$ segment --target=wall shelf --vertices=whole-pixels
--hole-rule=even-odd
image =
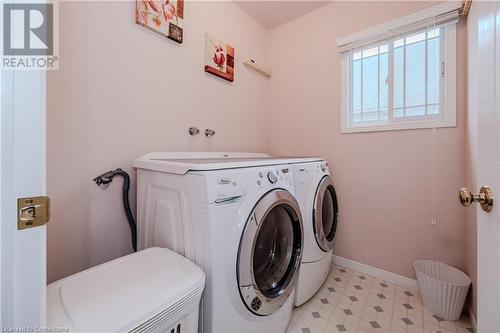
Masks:
[[[272,76],[272,71],[264,67],[259,65],[252,59],[249,59],[245,61],[244,64],[245,65],[253,70],[254,70],[260,73],[269,78]]]

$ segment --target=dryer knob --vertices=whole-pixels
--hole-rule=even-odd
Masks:
[[[268,176],[268,180],[273,184],[277,182],[278,179],[274,172],[270,171],[267,176]]]

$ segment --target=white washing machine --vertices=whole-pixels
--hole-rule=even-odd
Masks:
[[[272,158],[265,155],[210,153],[151,153],[135,160],[133,164],[137,171],[137,203],[138,243],[140,249],[155,246],[169,248],[189,258],[201,267],[206,275],[206,285],[201,305],[200,324],[202,332],[284,332],[290,319],[293,301],[293,293],[302,254],[303,234],[300,209],[294,196],[295,188],[291,163],[303,161],[291,158]]]
[[[338,202],[333,182],[326,161],[293,165],[293,170],[296,188],[296,195],[302,214],[304,233],[304,249],[301,266],[294,297],[294,305],[299,306],[311,298],[322,286],[328,275],[332,261],[333,251],[333,244],[338,221]]]

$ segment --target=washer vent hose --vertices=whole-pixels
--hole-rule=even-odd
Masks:
[[[122,169],[118,168],[117,170],[105,172],[92,180],[102,189],[106,189],[113,180],[114,176],[119,176],[123,177],[122,197],[124,209],[125,211],[130,229],[133,250],[136,252],[137,250],[137,231],[136,224],[131,211],[129,200],[129,196],[130,178],[129,174]]]

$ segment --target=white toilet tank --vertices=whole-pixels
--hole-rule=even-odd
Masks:
[[[197,332],[199,303],[205,282],[205,276],[200,268],[185,258],[170,250],[162,248],[151,248],[105,263],[50,284],[47,289],[47,315],[48,327],[67,329],[71,332],[165,332],[170,333]]]

